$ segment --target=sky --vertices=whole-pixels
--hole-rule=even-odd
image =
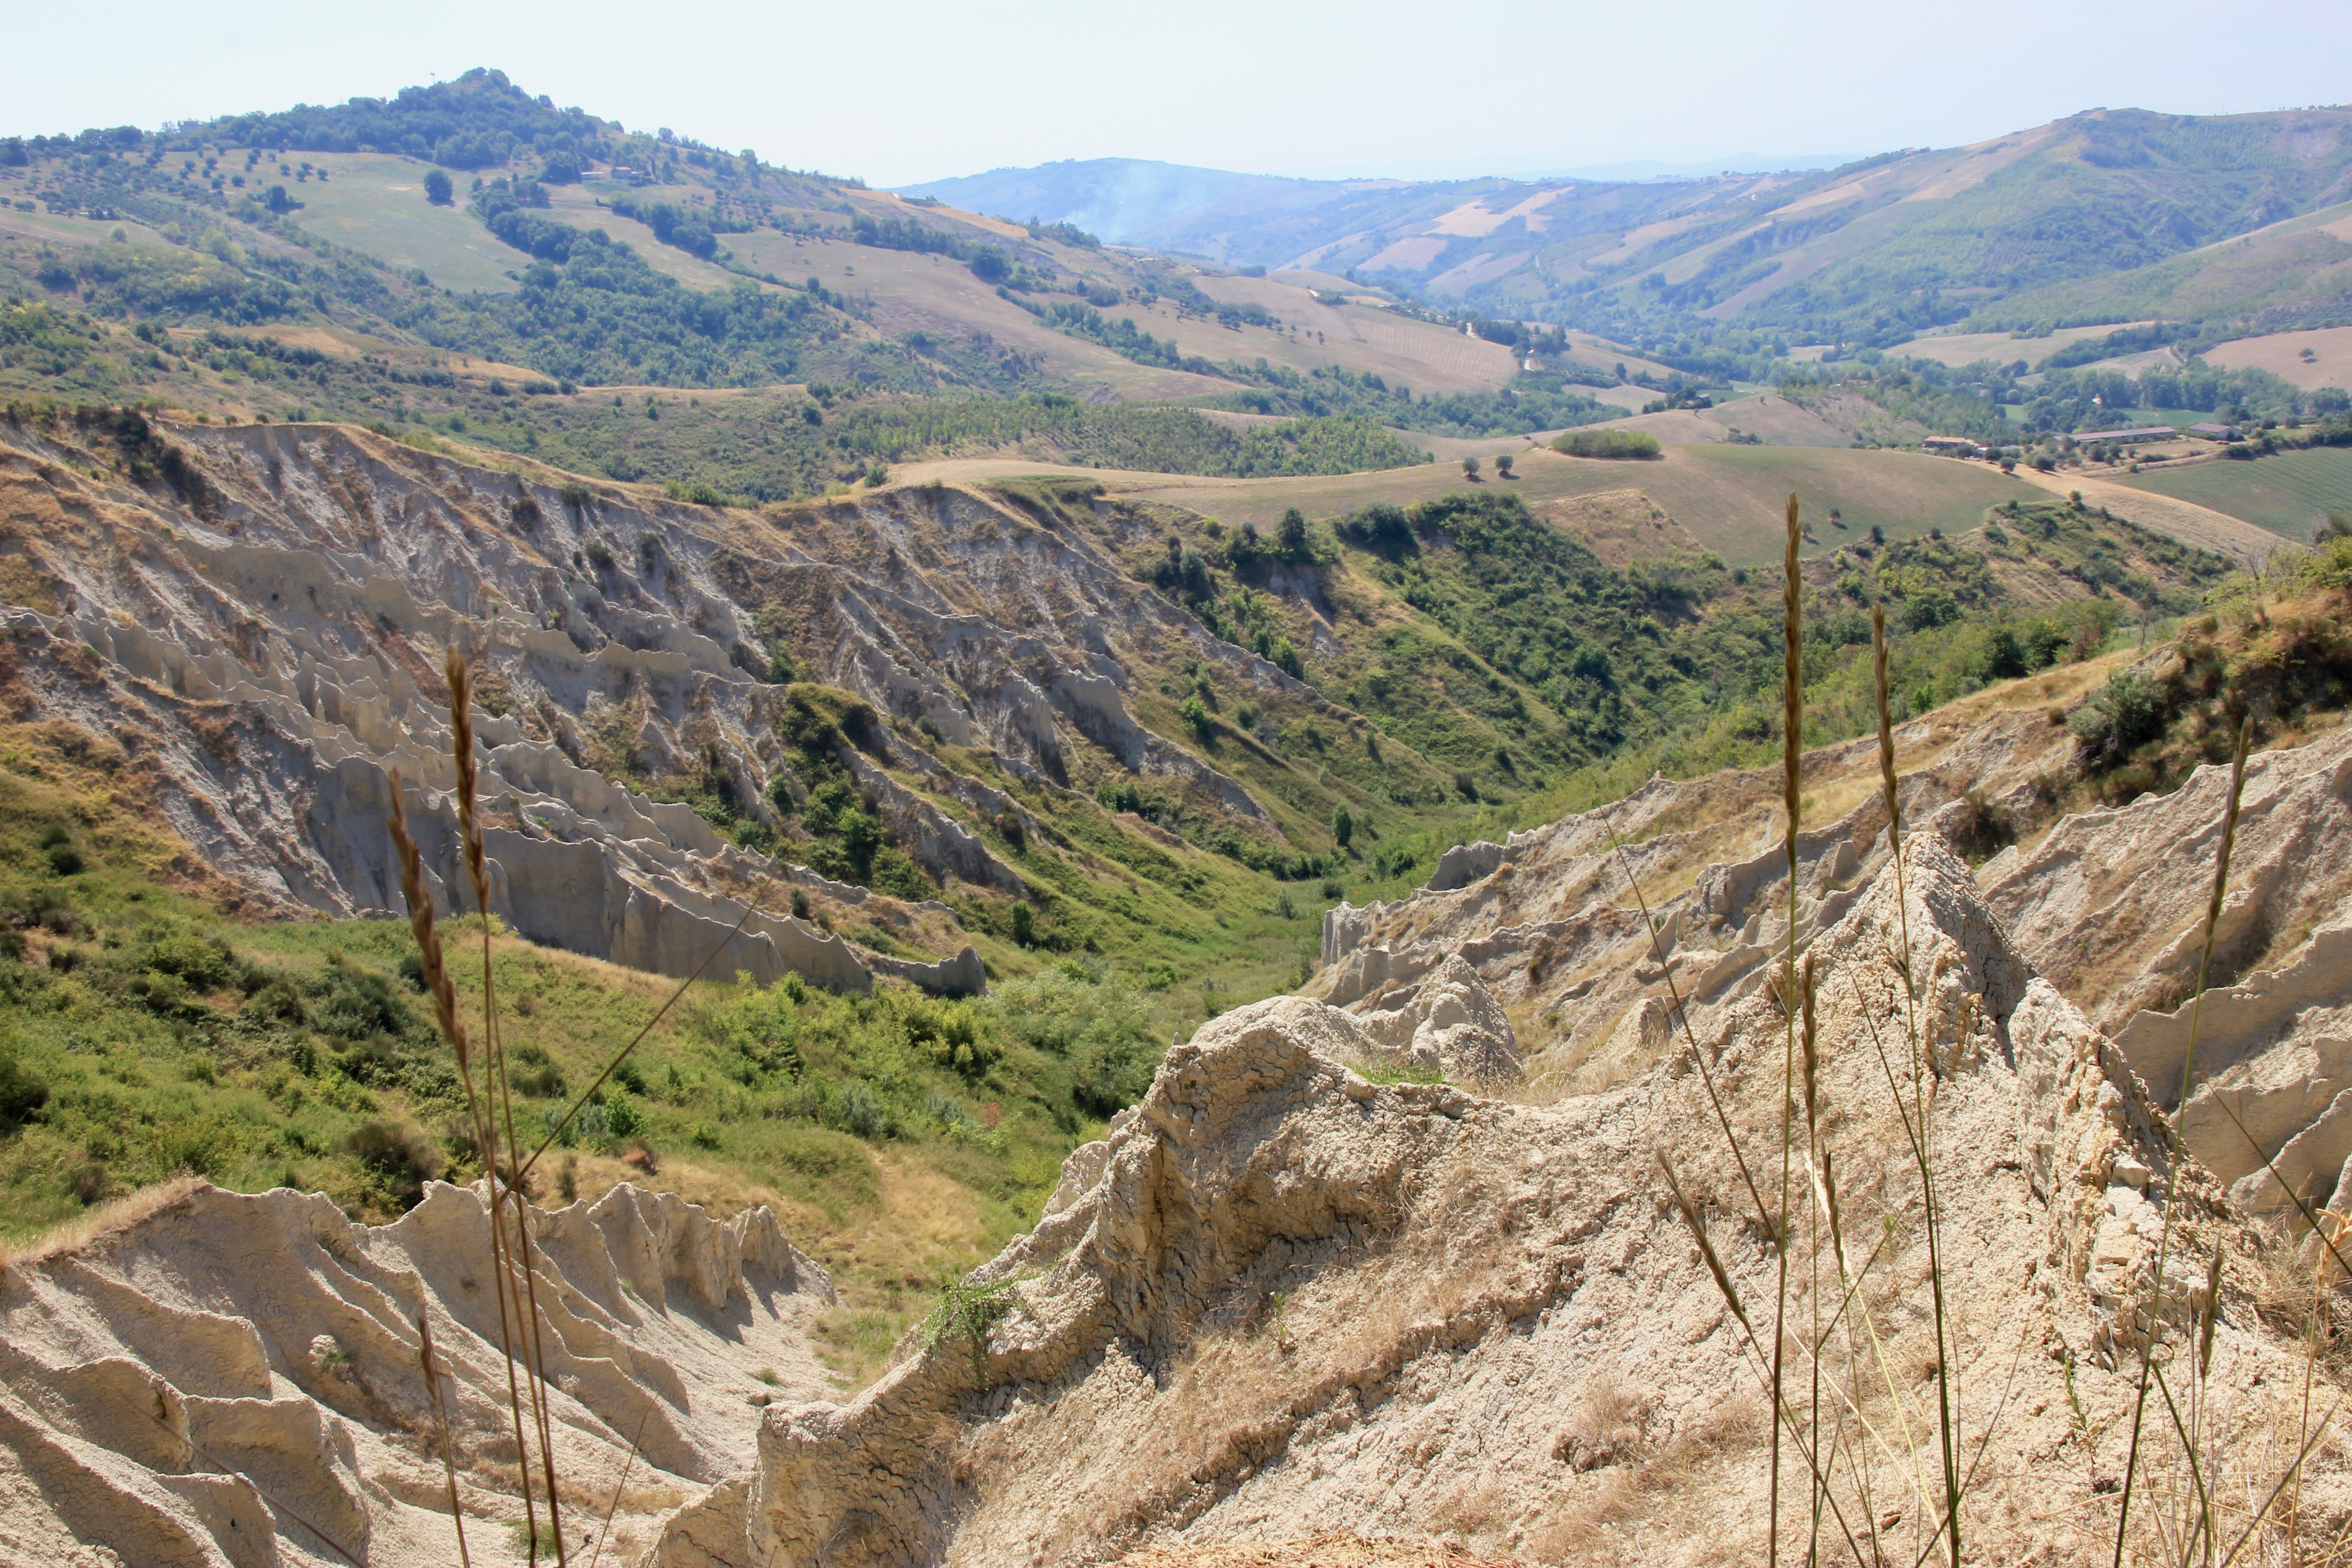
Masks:
[[[1901,0],[1686,0],[1634,6],[1560,1],[1186,0],[1181,5],[1105,0],[859,0],[858,5],[510,3],[329,4],[279,12],[92,0],[68,6],[8,0],[12,70],[0,135],[140,124],[374,95],[488,65],[561,104],[885,187],[1052,160],[1127,156],[1278,175],[1433,178],[1551,173],[1642,163],[1688,173],[1974,142],[2096,106],[2217,114],[2340,101],[2352,79],[2352,6],[2342,0],[2283,0],[2249,15],[2209,0],[1982,0],[1963,9]]]

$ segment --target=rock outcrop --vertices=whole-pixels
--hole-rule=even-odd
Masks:
[[[2201,767],[2176,792],[2064,819],[2029,853],[2011,848],[1981,868],[1989,902],[2035,962],[2114,1032],[2116,1046],[2168,1110],[2179,1110],[2189,1144],[2247,1206],[2291,1210],[2295,1194],[2322,1207],[2337,1198],[2352,1147],[2352,730],[2250,757],[2226,896],[2200,1005],[2197,987],[2205,916],[2228,785],[2227,767]]]
[[[806,673],[868,702],[879,716],[835,758],[899,847],[935,879],[1018,895],[1027,885],[980,829],[1034,822],[1008,795],[947,769],[911,739],[919,723],[1046,789],[1062,787],[1070,744],[1098,745],[1126,767],[1263,832],[1266,815],[1237,783],[1140,726],[1126,706],[1137,657],[1188,647],[1273,690],[1296,682],[1227,644],[1129,577],[1115,552],[1084,531],[952,489],[922,489],[775,513],[719,512],[519,465],[510,472],[455,461],[342,426],[172,427],[184,466],[176,488],[88,481],[47,448],[0,447],[13,605],[0,605],[0,686],[12,719],[71,722],[146,773],[161,808],[199,858],[266,905],[357,916],[399,908],[383,829],[393,769],[402,775],[443,909],[472,909],[456,864],[442,649],[457,647],[475,666],[479,773],[495,872],[491,910],[529,937],[666,974],[795,972],[835,989],[865,990],[880,972],[944,994],[977,990],[983,979],[945,903],[904,905],[721,838],[692,806],[641,794],[649,782],[715,801],[762,832],[779,826],[774,799],[806,804],[803,763],[778,732],[790,696],[765,678],[786,625]],[[887,962],[787,911],[794,897],[849,906],[929,957]]]
[[[325,1197],[281,1190],[248,1196],[199,1185],[121,1230],[55,1255],[15,1260],[0,1279],[0,1552],[11,1560],[247,1567],[290,1561],[435,1566],[457,1558],[433,1409],[419,1361],[419,1319],[428,1321],[476,1560],[520,1516],[486,1215],[476,1191],[438,1184],[397,1224],[373,1228],[348,1222]],[[759,1409],[773,1397],[811,1398],[828,1385],[808,1345],[811,1318],[835,1299],[826,1273],[793,1247],[765,1208],[721,1223],[674,1196],[627,1187],[535,1218],[558,1467],[580,1494],[608,1501],[628,1464],[624,1529],[753,1462]],[[594,1531],[574,1500],[567,1526]]]
[[[1376,1086],[1341,1065],[1372,1026],[1299,997],[1235,1010],[1171,1052],[1145,1100],[1071,1160],[1043,1222],[968,1280],[964,1332],[919,1349],[852,1405],[779,1405],[765,1415],[755,1468],[670,1520],[648,1563],[1089,1562],[1143,1542],[1306,1537],[1336,1520],[1373,1536],[1436,1531],[1549,1555],[1633,1563],[1760,1555],[1768,1439],[1751,1346],[1665,1198],[1652,1151],[1672,1148],[1750,1312],[1769,1312],[1776,1263],[1707,1099],[1717,1094],[1758,1162],[1775,1160],[1786,1015],[1760,989],[1700,1010],[1694,1021],[1707,1076],[1685,1055],[1614,1090],[1534,1107],[1478,1099],[1445,1084]],[[2112,1526],[2069,1434],[2128,1412],[2132,1349],[2154,1324],[2177,1332],[2210,1305],[2178,1268],[2157,1297],[2145,1186],[2210,1191],[2196,1173],[2169,1171],[2142,1090],[2101,1034],[2011,946],[1962,866],[1930,837],[1908,857],[1907,900],[1882,869],[1811,942],[1820,999],[1815,1103],[1835,1107],[1832,1145],[1846,1236],[1885,1238],[1863,1269],[1862,1304],[1908,1370],[1925,1347],[1921,1191],[1886,1085],[1906,1015],[1899,955],[1906,953],[1934,1096],[1930,1145],[1942,1208],[1958,1354],[1979,1369],[1960,1384],[1964,1432],[2004,1455],[1972,1492],[1970,1527],[2010,1556],[2077,1560]],[[2256,1324],[2232,1272],[2215,1335],[2210,1419],[2248,1442],[2278,1415],[2265,1384],[2298,1363]],[[1818,1225],[1800,1232],[1791,1321],[1842,1292]],[[1916,1555],[1927,1536],[1906,1503],[1869,1525],[1893,1557]],[[1856,1391],[1882,1431],[1919,1393]],[[2309,1483],[2341,1502],[2340,1466]]]
[[[1442,1073],[1450,1081],[1493,1089],[1516,1084],[1522,1077],[1524,1061],[1511,1021],[1471,965],[1458,956],[1451,956],[1426,979],[1401,1008],[1361,1015],[1360,1023],[1375,1041],[1418,1068]]]
[[[1443,963],[1466,963],[1509,1018],[1529,1079],[1564,1090],[1598,1091],[1638,1078],[1674,1047],[1673,996],[1713,1006],[1764,986],[1790,942],[1791,916],[1786,846],[1777,811],[1778,775],[1749,770],[1679,782],[1660,775],[1617,802],[1490,843],[1462,845],[1444,854],[1428,883],[1403,900],[1366,907],[1341,905],[1326,915],[1316,995],[1363,1016],[1398,1010]],[[1979,721],[1922,720],[1897,732],[1905,820],[1916,834],[1961,830],[1964,811],[2008,822],[2042,811],[2040,790],[2066,765],[2072,738],[2037,714],[1998,710]],[[1885,864],[1887,846],[1874,737],[1810,752],[1805,762],[1807,792],[1853,803],[1834,818],[1811,824],[1798,836],[1794,935],[1800,948],[1853,908],[1853,890]]]

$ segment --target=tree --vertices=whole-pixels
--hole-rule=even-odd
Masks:
[[[843,813],[838,819],[843,850],[861,885],[871,878],[876,855],[886,841],[881,825],[865,811],[853,809]]]
[[[1479,459],[1474,456],[1462,458],[1462,468],[1465,479],[1475,481],[1478,477],[1480,468]]]
[[[425,191],[430,205],[451,205],[453,199],[453,186],[449,175],[438,168],[426,171],[424,183]]]
[[[1507,479],[1512,478],[1514,459],[1509,453],[1496,456],[1495,465],[1498,473]]]
[[[1010,257],[998,247],[990,246],[982,247],[973,255],[969,268],[976,278],[986,283],[1001,283],[1012,276],[1013,265]]]
[[[1031,944],[1034,934],[1033,910],[1025,901],[1014,901],[1010,908],[1011,932],[1013,940],[1019,945],[1025,947]]]
[[[1199,741],[1205,742],[1213,732],[1213,721],[1197,692],[1185,697],[1180,708],[1181,718]]]
[[[1283,559],[1295,563],[1303,563],[1308,559],[1310,554],[1307,525],[1302,512],[1296,507],[1286,509],[1278,525],[1278,549]]]
[[[582,177],[582,169],[578,158],[571,152],[559,149],[547,155],[541,178],[550,184],[576,184]]]
[[[1332,823],[1332,828],[1335,843],[1342,849],[1348,848],[1352,838],[1353,825],[1351,814],[1343,805],[1335,809]]]

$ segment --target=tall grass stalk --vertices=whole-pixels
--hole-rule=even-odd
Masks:
[[[1907,879],[1903,853],[1901,805],[1893,732],[1889,647],[1883,603],[1873,607],[1873,663],[1882,790],[1888,816],[1887,835],[1895,886],[1901,949],[1899,965],[1903,978],[1916,1126],[1911,1141],[1921,1180],[1923,1215],[1928,1243],[1934,1319],[1939,1442],[1945,1482],[1945,1521],[1951,1568],[1959,1568],[1961,1554],[1959,1449],[1957,1377],[1947,1319],[1938,1215],[1929,1142],[1927,1056],[1930,1047],[1919,1026],[1913,948],[1908,928]]]
[[[2193,1083],[2203,998],[2225,894],[2251,739],[2251,716],[2241,721],[2221,831],[2180,1079],[2168,1140],[2168,1163],[2161,1199],[2161,1220],[2149,1308],[2149,1322],[2141,1342],[2139,1375],[2119,1503],[2114,1568],[2122,1568],[2133,1490],[2140,1453],[2147,1392],[2152,1380],[2154,1342],[2161,1328],[2163,1291],[2183,1157],[2183,1128],[2189,1096]],[[2185,1442],[2189,1436],[2167,1388],[2165,1399]],[[2204,1521],[2210,1529],[2210,1501]]]
[[[395,767],[390,773],[390,830],[399,858],[404,895],[411,913],[412,932],[418,945],[422,980],[433,1004],[436,1023],[452,1047],[458,1067],[478,1153],[484,1163],[490,1251],[509,1405],[518,1453],[518,1469],[530,1539],[536,1541],[536,1510],[519,1373],[510,1275],[499,1211],[499,1184],[492,1114],[484,1087],[478,1083],[476,1055],[457,1008],[455,986],[448,974],[431,897],[425,884],[420,853],[406,823],[401,774]]]
[[[445,674],[449,687],[457,805],[463,855],[479,920],[483,972],[483,1025],[488,1092],[505,1136],[506,1165],[502,1181],[496,1157],[489,1158],[493,1233],[499,1232],[498,1196],[501,1185],[513,1216],[518,1279],[502,1274],[524,1327],[531,1413],[546,1488],[549,1528],[560,1568],[568,1561],[561,1521],[542,1327],[529,1221],[530,1205],[520,1177],[520,1142],[515,1131],[511,1089],[496,1005],[489,884],[478,811],[469,668],[454,647],[445,655]],[[531,1557],[536,1560],[535,1521],[526,1513]]]
[[[1698,1071],[1711,1106],[1723,1131],[1755,1208],[1761,1236],[1777,1238],[1780,1228],[1760,1194],[1721,1100],[1705,1053],[1696,1040],[1684,1003],[1637,877],[1613,825],[1613,804],[1604,810],[1612,846],[1644,921],[1654,958],[1659,963],[1686,1045]]]
[[[1802,694],[1802,605],[1800,551],[1801,537],[1799,498],[1791,491],[1787,502],[1784,566],[1784,720],[1783,775],[1789,908],[1781,996],[1784,1014],[1784,1068],[1780,1115],[1781,1171],[1779,1211],[1783,1222],[1776,1249],[1778,1268],[1772,1361],[1772,1396],[1777,1408],[1783,1397],[1785,1360],[1790,1171],[1792,1152],[1796,1008],[1795,996],[1799,841],[1801,802]],[[1767,1563],[1777,1564],[1779,1545],[1780,1440],[1776,1422],[1770,1468],[1769,1494],[1770,1538]]]
[[[429,1323],[429,1313],[420,1312],[417,1319],[420,1366],[424,1375],[443,1461],[451,1517],[456,1532],[460,1568],[470,1568],[470,1559],[465,1535],[459,1489],[456,1475],[450,1434],[440,1391],[439,1373],[435,1365]]]
[[[1691,1232],[1720,1294],[1742,1331],[1745,1350],[1766,1389],[1777,1392],[1779,1384],[1769,1358],[1763,1352],[1757,1329],[1694,1204],[1685,1192],[1669,1156],[1660,1148],[1653,1152],[1669,1184],[1672,1202]],[[1816,1495],[1827,1499],[1832,1514],[1858,1563],[1862,1552],[1856,1537],[1830,1489],[1816,1449],[1806,1442],[1803,1426],[1786,1399],[1774,1398],[1774,1427],[1776,1435],[1785,1430],[1815,1482]],[[1777,1539],[1767,1549],[1777,1561]]]
[[[491,889],[478,813],[469,668],[453,648],[446,657],[462,861],[481,925],[483,975],[482,1022],[477,1041],[459,1012],[417,846],[407,826],[400,773],[392,770],[389,822],[425,991],[431,998],[436,1026],[453,1050],[465,1099],[468,1130],[483,1168],[490,1255],[509,1418],[515,1441],[526,1553],[535,1563],[540,1551],[539,1492],[546,1494],[546,1532],[560,1568],[569,1561],[561,1520],[553,1414],[530,1217],[529,1185],[532,1170],[618,1068],[760,910],[753,900],[688,977],[679,981],[650,1020],[608,1060],[556,1125],[526,1157],[516,1122],[496,994],[490,914]],[[441,1429],[453,1518],[459,1509],[455,1469],[431,1357],[429,1329],[420,1319],[420,1357]],[[462,1522],[458,1524],[460,1563],[467,1561]]]
[[[602,1523],[588,1568],[595,1568],[600,1562],[603,1548],[610,1537],[612,1522],[625,1489],[625,1485],[638,1454],[644,1427],[652,1414],[649,1407],[640,1416],[625,1465],[615,1483],[611,1501]]]

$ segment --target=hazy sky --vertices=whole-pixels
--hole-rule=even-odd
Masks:
[[[0,105],[0,132],[58,132],[381,95],[483,64],[504,68],[520,86],[637,127],[667,126],[719,146],[888,185],[1058,159],[1123,155],[1273,174],[1433,176],[1546,171],[1644,160],[1748,166],[1781,157],[1965,143],[2098,105],[2208,114],[2336,101],[2352,83],[2352,6],[2342,0],[2286,0],[2254,11],[2209,0],[1985,0],[1962,7],[1895,0],[1674,0],[1634,5],[1501,0],[1122,4],[1116,0],[878,0],[814,5],[447,3],[268,7],[9,1],[10,90]]]

